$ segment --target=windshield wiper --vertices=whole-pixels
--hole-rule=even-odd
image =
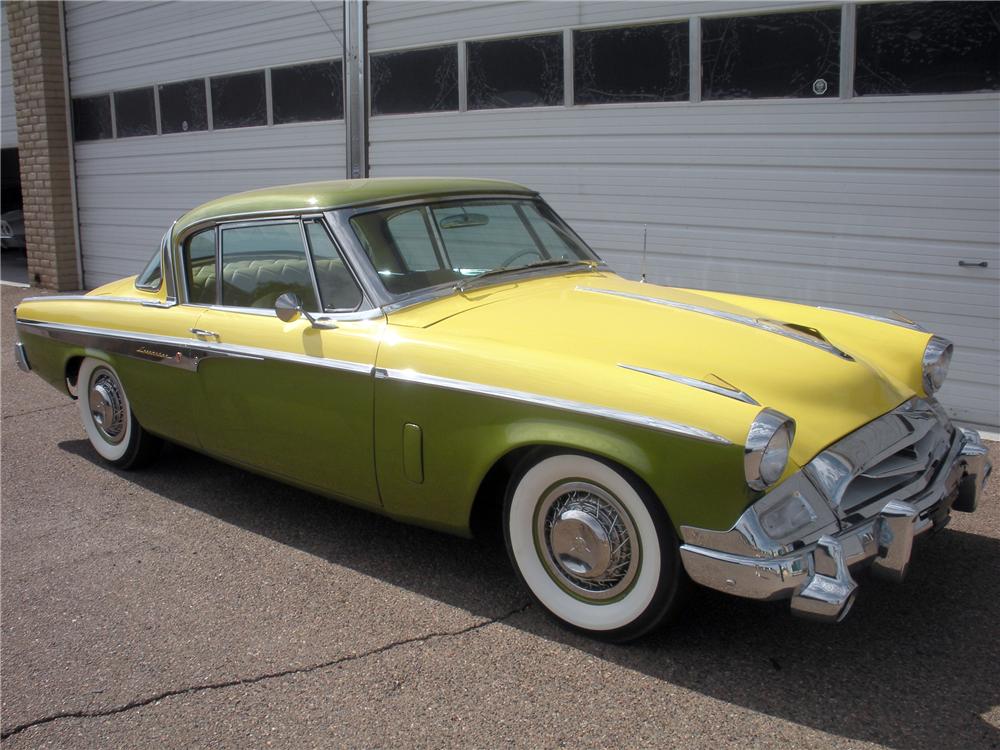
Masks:
[[[592,270],[597,268],[599,262],[587,260],[546,259],[519,266],[495,268],[482,272],[471,278],[456,284],[454,288],[459,292],[463,292],[467,289],[475,286],[478,281],[503,274],[548,267],[575,266],[585,266]]]

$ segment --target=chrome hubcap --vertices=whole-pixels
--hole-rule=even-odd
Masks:
[[[124,396],[117,380],[109,371],[101,369],[92,377],[89,392],[89,401],[90,411],[95,425],[102,438],[111,444],[119,444],[124,437],[126,424],[126,413]]]
[[[617,499],[601,488],[585,482],[571,482],[557,486],[544,497],[537,516],[536,541],[546,568],[563,585],[578,595],[591,599],[610,599],[625,591],[636,577],[639,560],[638,539],[630,517]]]

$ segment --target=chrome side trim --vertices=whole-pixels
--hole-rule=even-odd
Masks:
[[[425,385],[537,405],[610,419],[719,444],[728,445],[732,442],[724,437],[703,429],[670,421],[581,402],[563,399],[527,392],[420,373],[409,369],[389,369],[377,368],[374,375],[378,378],[417,383]]]
[[[96,348],[137,359],[158,362],[165,365],[196,371],[201,360],[213,357],[227,357],[243,359],[282,361],[368,375],[372,373],[372,366],[364,363],[324,358],[319,358],[271,349],[177,337],[155,335],[135,332],[18,319],[17,326],[33,333],[46,335],[54,339],[82,346]]]
[[[816,308],[821,310],[840,313],[884,323],[898,326],[922,332],[927,330],[923,326],[895,312],[891,313],[896,317],[887,317],[844,309],[832,307],[820,306]]]
[[[24,345],[19,340],[15,344],[15,359],[18,369],[24,372],[30,372],[32,368],[28,359]]]
[[[21,302],[60,301],[88,301],[136,304],[148,307],[168,308],[177,305],[176,300],[154,300],[131,297],[104,295],[53,295],[49,296],[37,296],[25,298]]]
[[[759,406],[760,404],[750,396],[741,390],[727,388],[697,379],[657,370],[627,364],[619,363],[619,367],[641,373],[668,380],[703,390],[750,404]]]
[[[760,319],[700,306],[654,297],[613,290],[577,286],[577,291],[611,295],[665,306],[722,319],[785,337],[819,349],[843,359],[853,361],[852,357],[824,339],[815,337],[790,327],[785,323]]]

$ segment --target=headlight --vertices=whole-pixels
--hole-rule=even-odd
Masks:
[[[926,394],[930,395],[939,390],[947,375],[953,351],[953,344],[946,339],[936,336],[932,336],[924,351],[922,362],[923,374],[923,382]]]
[[[764,409],[757,416],[750,427],[745,447],[744,465],[747,483],[752,489],[763,490],[778,481],[784,471],[788,461],[790,449],[794,438],[795,426],[794,420],[774,410]]]

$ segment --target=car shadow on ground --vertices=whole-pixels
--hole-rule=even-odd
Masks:
[[[862,575],[860,599],[849,617],[838,626],[793,619],[785,603],[759,604],[700,589],[680,620],[633,644],[604,644],[566,631],[545,617],[536,605],[507,624],[672,684],[736,705],[844,737],[899,747],[999,747],[1000,733],[983,717],[1000,702],[998,623],[1000,619],[1000,539],[947,529],[918,543],[910,575],[903,584],[886,584]],[[147,490],[274,541],[486,618],[528,600],[516,581],[500,542],[464,540],[405,525],[261,478],[175,446],[168,446],[158,463],[148,470],[118,474]],[[100,463],[86,440],[60,442],[60,449]]]

